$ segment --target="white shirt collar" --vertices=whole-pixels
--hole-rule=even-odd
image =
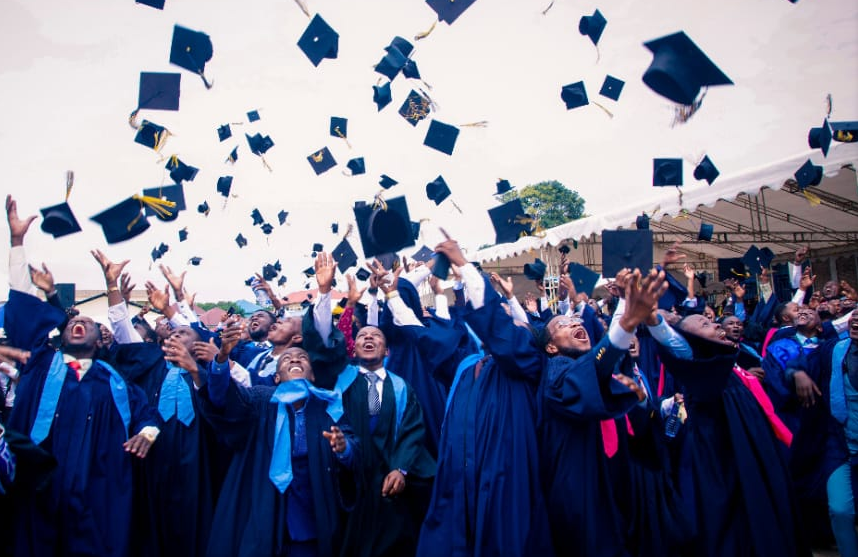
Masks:
[[[382,367],[378,369],[374,372],[383,382],[386,378],[386,370]],[[359,371],[361,374],[365,374],[369,372],[369,370],[368,370],[362,366],[359,366]]]

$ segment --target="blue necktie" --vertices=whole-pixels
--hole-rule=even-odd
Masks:
[[[291,440],[288,410],[285,406],[305,399],[312,395],[328,403],[327,412],[335,423],[343,416],[343,408],[341,394],[337,392],[316,388],[304,379],[297,379],[279,384],[269,402],[278,404],[272,455],[269,470],[269,478],[281,494],[285,492],[293,478],[291,463]]]
[[[190,426],[195,416],[190,389],[182,376],[188,371],[168,364],[168,372],[162,384],[159,397],[158,410],[164,421],[168,421],[175,415],[180,422],[186,426]]]

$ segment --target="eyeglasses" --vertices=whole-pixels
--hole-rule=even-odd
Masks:
[[[555,323],[558,328],[564,327],[568,327],[578,325],[583,325],[583,321],[581,318],[571,317],[563,317],[556,320]]]

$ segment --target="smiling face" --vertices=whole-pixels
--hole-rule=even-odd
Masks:
[[[817,311],[806,307],[804,307],[798,310],[796,317],[793,324],[800,333],[806,336],[815,336],[820,329],[821,322],[820,317]]]
[[[824,285],[822,289],[822,296],[826,299],[830,300],[838,296],[839,290],[839,286],[837,281],[832,280],[828,280]]]
[[[297,317],[291,317],[285,319],[276,321],[268,330],[267,338],[274,346],[295,344],[301,342],[301,319]]]
[[[636,358],[640,356],[640,344],[637,336],[633,336],[629,348],[629,354],[632,358]]]
[[[722,328],[720,324],[714,323],[702,315],[689,315],[678,324],[679,328],[684,332],[715,343],[734,347],[736,343],[727,337],[726,331]]]
[[[744,330],[743,322],[735,316],[724,318],[721,325],[725,331],[728,339],[732,340],[734,342],[738,342],[741,340]]]
[[[315,382],[315,377],[311,365],[309,354],[303,349],[296,347],[292,347],[286,349],[279,357],[277,365],[277,373],[275,377],[275,383],[279,384],[280,382],[289,381],[296,379],[305,379],[311,383]]]
[[[185,346],[191,354],[192,353],[193,343],[201,340],[200,335],[195,330],[188,326],[181,326],[174,329],[171,333],[169,338],[179,342]]]
[[[591,341],[581,319],[573,317],[557,316],[550,320],[547,326],[548,340],[544,350],[551,356],[558,354],[574,357],[578,356],[590,350],[591,346]]]
[[[63,351],[81,357],[86,357],[87,353],[94,353],[96,349],[102,346],[101,332],[98,324],[90,318],[80,315],[70,319],[61,336],[62,345]]]
[[[266,340],[270,329],[274,321],[274,320],[269,312],[262,310],[260,311],[254,312],[248,322],[247,330],[252,340],[259,342]]]
[[[363,366],[371,370],[378,367],[382,364],[387,352],[386,339],[381,330],[376,327],[371,326],[367,326],[360,329],[355,338],[355,354]]]

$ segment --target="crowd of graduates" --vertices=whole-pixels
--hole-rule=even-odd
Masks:
[[[858,454],[858,320],[855,289],[841,281],[814,291],[812,270],[802,267],[806,251],[795,253],[793,300],[778,300],[765,270],[758,278],[760,299],[750,308],[740,281],[727,282],[730,295],[716,309],[694,291],[694,273],[672,247],[656,269],[619,271],[599,301],[577,291],[569,274],[560,274],[556,309],[536,295],[519,302],[512,279],[484,273],[466,258],[453,238],[434,248],[452,264],[452,305],[430,264],[405,261],[389,269],[376,259],[365,288],[349,273],[345,308],[335,313],[331,296],[337,265],[331,254],[319,253],[314,266],[319,295],[301,316],[280,311],[282,302],[244,318],[229,313],[213,331],[200,323],[186,297],[185,276],[161,266],[166,285],[145,284],[156,324],[129,311],[131,278],[100,250],[91,253],[104,272],[110,323],[98,323],[60,304],[49,267],[29,264],[23,242],[33,218],[20,218],[11,196],[6,204],[10,236],[10,290],[4,312],[5,343],[0,348],[5,402],[0,450],[0,553],[19,556],[410,556],[810,556],[812,546],[836,542],[842,556],[858,556],[852,474]],[[670,268],[684,272],[689,288],[685,298],[668,298]],[[428,280],[435,304],[427,309],[418,294]]]

